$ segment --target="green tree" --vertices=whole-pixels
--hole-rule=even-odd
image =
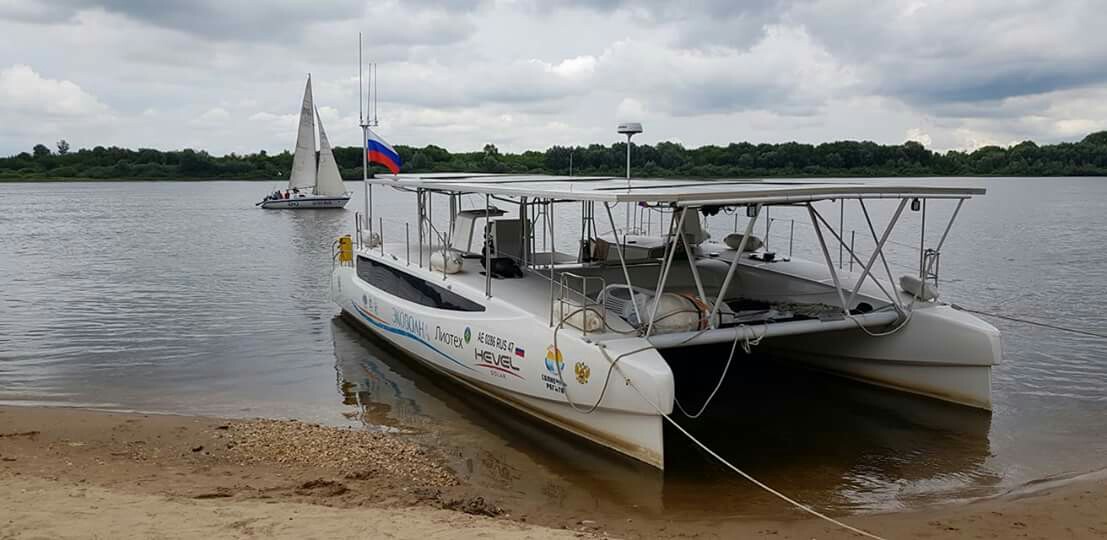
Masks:
[[[33,148],[32,152],[35,158],[39,158],[49,156],[52,154],[49,148],[42,144],[36,144]]]
[[[68,154],[70,149],[70,144],[64,139],[60,139],[56,144],[59,155],[64,155]]]

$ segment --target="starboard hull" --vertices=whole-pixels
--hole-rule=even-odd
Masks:
[[[666,413],[671,412],[673,391],[672,372],[656,350],[646,350],[627,356],[619,362],[619,369],[632,375],[642,394],[624,384],[604,384],[610,364],[597,346],[566,333],[559,335],[556,350],[553,345],[553,330],[548,324],[503,302],[476,294],[466,296],[482,300],[488,309],[481,312],[451,312],[419,305],[377,288],[360,279],[353,268],[339,266],[334,273],[331,286],[333,299],[352,320],[433,371],[451,378],[474,391],[577,436],[660,469],[664,468],[662,416],[643,394]],[[635,339],[606,345],[610,356],[640,348],[644,341]],[[441,280],[441,276],[410,267],[411,275]],[[557,371],[556,357],[561,357],[561,376]],[[461,292],[464,286],[454,283],[453,292]],[[622,380],[620,373],[612,372],[612,380]]]

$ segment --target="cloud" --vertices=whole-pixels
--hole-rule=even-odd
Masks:
[[[608,84],[623,92],[632,93],[642,102],[682,117],[730,111],[765,109],[785,114],[805,115],[813,113],[829,99],[856,82],[856,78],[848,66],[844,66],[816,46],[803,29],[775,26],[767,29],[765,38],[749,50],[721,49],[703,50],[673,49],[648,41],[623,41],[615,44],[600,57],[598,71]]]
[[[16,109],[23,113],[59,116],[92,116],[107,112],[108,108],[96,98],[71,81],[44,78],[27,65],[17,64],[0,71],[0,106],[11,112]]]
[[[1,154],[26,150],[30,143],[67,138],[73,144],[204,148],[214,153],[286,149],[292,145],[305,75],[312,72],[316,99],[334,145],[352,145],[359,141],[356,33],[365,32],[365,58],[379,62],[380,132],[392,142],[470,150],[490,141],[506,151],[619,140],[612,127],[619,121],[644,121],[648,128],[639,141],[682,140],[688,145],[857,139],[899,144],[907,137],[943,149],[1030,139],[1045,142],[1080,139],[1088,131],[1106,128],[1107,112],[1107,10],[1086,0],[869,1],[855,0],[574,0],[383,0],[370,6],[354,0],[308,3],[280,0],[262,6],[215,0],[145,3],[121,0],[0,0],[0,35],[15,46],[0,48]],[[380,13],[402,13],[383,22]]]
[[[910,141],[915,141],[923,145],[929,147],[932,142],[931,138],[926,132],[920,128],[909,128],[905,134],[905,140]]]

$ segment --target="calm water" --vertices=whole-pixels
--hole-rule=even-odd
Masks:
[[[669,471],[664,475],[577,444],[425,374],[346,323],[327,299],[331,241],[352,229],[355,202],[345,211],[260,211],[252,205],[269,186],[259,182],[0,184],[0,390],[0,403],[78,405],[98,408],[219,415],[288,417],[402,432],[447,449],[460,472],[499,496],[580,512],[664,512],[673,518],[766,515],[786,510],[668,433]],[[998,493],[1032,480],[1107,468],[1107,342],[998,320],[993,322],[1004,332],[1005,363],[994,370],[992,416],[791,369],[771,368],[746,356],[724,389],[728,399],[715,404],[707,420],[692,423],[695,432],[741,467],[799,498],[833,510],[868,511],[920,506],[938,501]],[[965,305],[1100,331],[1107,330],[1102,300],[1107,297],[1107,179],[964,179],[989,188],[989,195],[967,203],[941,257],[944,297]],[[918,214],[910,214],[893,238],[905,272],[914,264],[907,247],[918,243]],[[413,205],[395,194],[379,194],[389,217],[413,215]],[[769,234],[774,249],[788,251],[788,222],[780,220]],[[814,256],[805,228],[796,224],[796,255]],[[931,209],[928,246],[942,233],[938,222],[951,208]],[[712,218],[713,230],[732,224],[730,216]],[[718,369],[719,353],[713,353],[703,369]],[[781,210],[774,218],[801,217]]]

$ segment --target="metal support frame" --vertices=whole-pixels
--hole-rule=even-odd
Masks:
[[[693,250],[682,232],[680,239],[685,251],[696,288],[700,298],[706,305],[707,299],[702,281],[697,267]],[[689,211],[687,208],[681,211]],[[696,209],[690,209],[695,213]]]
[[[909,199],[902,199],[893,216],[890,220],[882,236],[870,256],[869,260],[863,268],[862,273],[852,291],[847,304],[852,304],[856,297],[864,281],[871,271],[873,265],[882,253],[883,248],[903,211]]]
[[[833,282],[841,303],[843,312],[848,315],[849,311],[837,271],[834,267],[832,259],[825,242],[819,222],[821,218],[814,209],[811,203],[806,203],[810,218],[814,227],[819,244],[829,271],[830,271]],[[833,234],[832,228],[828,226],[832,233]]]
[[[660,296],[666,282],[671,265],[673,259],[677,248],[677,243],[682,233],[685,216],[681,211],[679,220],[676,219],[676,215],[674,214],[670,225],[672,233],[674,239],[671,245],[667,247],[668,252],[663,267],[662,272],[659,276],[657,287],[655,289],[655,297]],[[645,335],[650,336],[654,325],[659,302],[655,301],[652,308]],[[675,222],[675,229],[672,228],[672,222]]]
[[[939,242],[933,251],[935,256],[928,261],[924,270],[924,275],[923,279],[931,275],[931,269],[930,265],[934,263],[933,276],[935,285],[937,285],[938,279],[938,271],[937,266],[942,247],[963,205],[965,199],[960,199],[944,230]]]
[[[734,258],[726,275],[719,291],[718,296],[708,316],[708,321],[714,321],[717,313],[720,308],[730,284],[736,272],[743,253],[751,235],[756,221],[762,210],[763,206],[761,203],[755,206],[754,215],[749,219],[742,239],[739,244]]]
[[[620,263],[626,284],[630,293],[631,301],[636,317],[639,322],[642,320],[640,311],[635,296],[634,290],[622,249],[618,250]],[[615,229],[614,219],[609,203],[605,202],[604,206],[615,236],[616,243],[622,245],[624,242],[619,242],[618,233]],[[623,237],[625,241],[625,232]],[[655,304],[655,312],[656,310],[656,302]]]
[[[812,209],[817,219],[821,222],[840,245],[844,245],[844,238],[840,237],[827,220],[817,211]],[[869,277],[873,282],[881,291],[897,308],[899,307],[894,290],[894,285],[890,284],[893,288],[893,292],[889,292],[880,281],[870,275]],[[864,264],[857,255],[853,248],[853,243],[844,250],[850,255],[851,263]],[[874,233],[874,243],[878,241]]]
[[[870,215],[867,210],[867,206],[863,200],[859,201],[869,230],[875,243],[878,239]],[[889,285],[894,291],[895,285],[895,281],[885,256],[882,250],[878,250],[879,255],[889,281]],[[888,295],[892,297],[894,303],[899,306],[897,295]],[[854,239],[851,233],[851,243],[850,250],[853,251],[853,243]],[[851,258],[851,272],[853,261]]]

